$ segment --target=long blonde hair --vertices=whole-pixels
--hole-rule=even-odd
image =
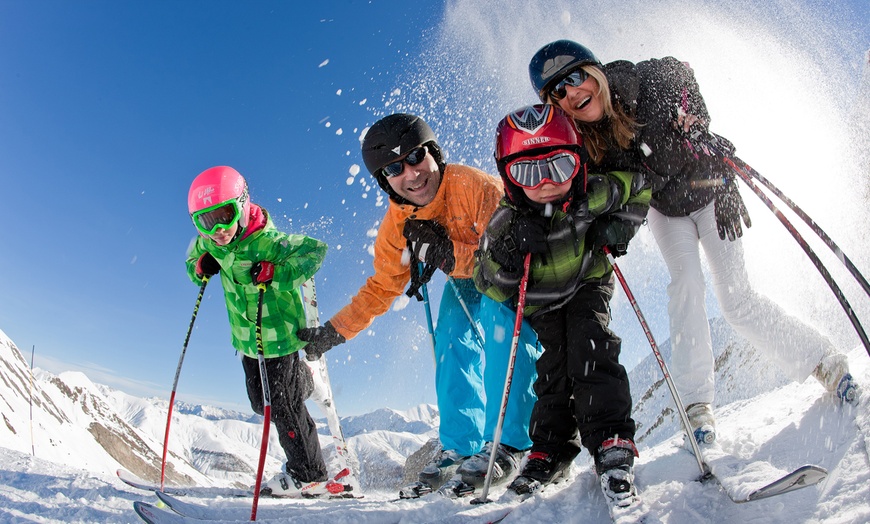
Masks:
[[[640,125],[634,118],[627,114],[621,106],[612,104],[611,93],[608,81],[602,70],[597,65],[585,65],[581,68],[595,79],[600,87],[596,94],[602,105],[604,115],[603,119],[610,125],[601,125],[602,121],[594,122],[582,122],[575,119],[575,124],[583,137],[586,148],[593,162],[600,163],[608,149],[614,142],[622,149],[629,149]],[[558,102],[548,95],[549,103],[558,106]]]

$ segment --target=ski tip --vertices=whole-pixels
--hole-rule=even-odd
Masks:
[[[172,496],[164,492],[158,490],[154,492],[160,503],[167,507],[171,508],[178,503],[178,499],[176,499]]]
[[[134,510],[139,517],[145,522],[151,524],[167,524],[176,522],[180,522],[180,520],[176,518],[174,513],[170,513],[160,509],[148,503],[137,501],[133,503]]]
[[[735,500],[735,502],[745,502],[763,499],[791,492],[796,490],[815,485],[827,478],[828,473],[826,469],[816,465],[808,464],[798,468],[779,479],[769,484],[750,493],[745,499]]]

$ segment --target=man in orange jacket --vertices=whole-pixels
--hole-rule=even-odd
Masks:
[[[418,116],[399,113],[381,119],[368,130],[362,144],[362,155],[367,168],[391,199],[374,244],[374,273],[345,307],[319,328],[302,329],[297,336],[310,342],[304,351],[313,358],[357,335],[388,309],[410,281],[408,296],[418,296],[418,290],[438,268],[454,280],[455,287],[446,285],[441,300],[435,333],[436,390],[440,419],[439,437],[442,449],[420,474],[420,481],[435,490],[458,472],[464,482],[476,486],[483,484],[500,407],[515,316],[510,308],[479,294],[473,283],[474,250],[504,192],[499,179],[466,165],[446,164],[432,128]],[[535,377],[534,363],[538,356],[537,339],[532,329],[524,324],[504,426],[492,483],[503,483],[517,471],[522,452],[531,446],[527,427],[535,397],[532,387]],[[482,363],[483,349],[474,336],[472,322],[462,309],[458,293],[478,325],[484,329],[486,368]],[[419,272],[417,259],[426,266]]]

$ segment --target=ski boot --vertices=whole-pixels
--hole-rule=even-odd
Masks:
[[[856,403],[858,396],[858,390],[857,385],[849,371],[848,361],[845,355],[836,353],[828,353],[821,360],[817,366],[813,371],[812,375],[823,385],[827,391],[833,392],[841,402]]]
[[[526,463],[519,475],[510,484],[507,491],[517,497],[525,498],[540,490],[546,485],[562,480],[569,473],[572,460],[561,460],[554,454],[538,451],[532,451],[528,456]]]
[[[454,475],[460,465],[467,457],[462,456],[452,450],[440,450],[433,458],[420,472],[418,476],[419,482],[428,485],[432,490],[436,490]]]
[[[841,379],[837,387],[836,392],[837,397],[844,402],[855,404],[858,398],[858,387],[850,373],[846,373]]]
[[[632,505],[637,500],[637,493],[634,483],[633,465],[634,459],[638,454],[635,446],[632,440],[628,439],[613,438],[604,441],[595,453],[595,467],[600,479],[602,491],[611,507],[626,507]]]
[[[459,474],[456,474],[441,486],[437,491],[438,494],[446,498],[451,498],[451,499],[464,497],[472,495],[475,491],[475,487],[463,481],[462,478]]]
[[[475,487],[480,487],[484,485],[492,451],[492,442],[488,442],[481,451],[462,462],[457,471],[464,482]],[[518,471],[523,452],[507,445],[499,444],[496,453],[496,459],[493,465],[491,484],[493,486],[504,483]]]
[[[433,492],[433,490],[431,486],[423,482],[418,481],[410,485],[400,488],[399,493],[399,499],[415,499]]]
[[[687,416],[695,439],[698,444],[705,444],[709,445],[714,443],[716,439],[715,420],[709,403],[693,403],[686,408]]]
[[[353,498],[353,486],[347,482],[351,480],[349,469],[345,468],[332,478],[312,481],[299,481],[287,471],[285,463],[281,471],[264,484],[260,491],[261,496],[281,498],[314,498],[326,495],[332,498]]]

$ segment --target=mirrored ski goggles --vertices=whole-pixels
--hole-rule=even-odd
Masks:
[[[516,185],[528,189],[538,189],[545,181],[558,185],[566,183],[572,179],[579,171],[582,161],[578,153],[567,150],[555,150],[536,156],[511,159],[504,163],[503,170]]]
[[[557,83],[550,91],[550,97],[555,100],[561,100],[567,95],[566,86],[578,87],[588,79],[589,75],[586,71],[581,68],[576,70]]]
[[[200,232],[205,235],[214,235],[218,229],[229,229],[238,222],[241,216],[241,210],[236,199],[232,199],[192,213],[191,216],[195,225]]]
[[[411,151],[404,159],[388,164],[382,169],[382,171],[385,177],[390,178],[400,175],[404,170],[404,164],[408,164],[410,166],[415,166],[421,163],[424,159],[428,151],[427,146],[419,146]]]

